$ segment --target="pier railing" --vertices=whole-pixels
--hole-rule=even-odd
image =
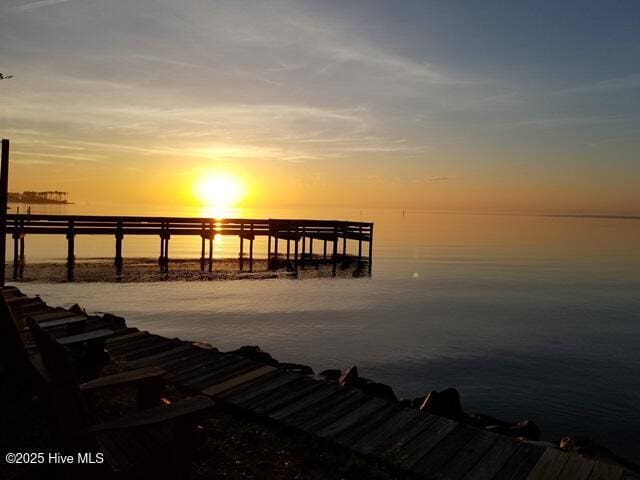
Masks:
[[[195,217],[104,216],[78,215],[11,214],[7,216],[6,233],[11,234],[14,242],[14,278],[19,278],[24,268],[25,258],[25,237],[30,234],[43,235],[64,235],[68,241],[67,262],[68,277],[72,279],[75,257],[75,236],[80,235],[113,235],[115,240],[115,252],[114,263],[118,272],[123,268],[122,243],[125,236],[138,235],[157,235],[160,239],[159,266],[165,272],[169,266],[169,241],[172,235],[200,236],[201,240],[200,265],[202,272],[208,264],[208,270],[212,272],[213,254],[213,240],[216,235],[237,236],[240,242],[239,267],[243,271],[245,259],[244,242],[249,241],[248,261],[249,271],[253,271],[253,244],[256,237],[268,237],[267,256],[269,269],[277,267],[279,257],[278,248],[280,241],[286,241],[286,255],[282,255],[297,270],[299,264],[304,265],[305,260],[314,258],[314,240],[320,240],[323,244],[321,259],[333,261],[334,268],[339,257],[338,244],[342,242],[342,258],[347,256],[347,240],[354,240],[358,242],[357,262],[363,263],[363,241],[368,243],[367,260],[370,272],[372,257],[373,223],[334,220],[286,219],[222,219]],[[209,245],[208,257],[205,246],[208,241]]]

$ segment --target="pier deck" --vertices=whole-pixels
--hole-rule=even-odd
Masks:
[[[410,471],[429,479],[501,479],[640,480],[637,474],[616,464],[482,430],[459,422],[406,407],[401,404],[367,394],[354,387],[340,385],[253,361],[236,354],[220,352],[193,342],[169,338],[132,328],[127,328],[116,333],[105,342],[113,360],[132,368],[156,366],[165,369],[167,381],[189,392],[208,395],[218,402],[260,419],[276,422],[321,438],[363,455],[381,459],[398,468]],[[58,310],[42,305],[36,313],[47,319],[55,317],[47,314]]]
[[[114,237],[114,264],[117,271],[121,271],[123,266],[122,246],[125,236],[157,236],[160,240],[160,254],[158,260],[161,270],[167,271],[169,267],[169,241],[173,235],[201,237],[200,262],[201,271],[213,271],[213,241],[216,235],[233,236],[239,238],[239,270],[243,270],[247,261],[249,270],[253,271],[254,241],[257,237],[267,237],[267,259],[269,268],[276,266],[278,262],[271,262],[283,255],[284,249],[279,250],[279,243],[284,241],[286,245],[286,260],[291,262],[295,269],[313,254],[314,240],[322,242],[323,260],[330,260],[335,266],[339,258],[339,243],[342,242],[341,251],[343,259],[347,254],[347,240],[358,241],[357,258],[360,263],[366,262],[371,273],[373,234],[373,223],[331,220],[289,219],[224,219],[188,217],[106,216],[82,215],[44,215],[8,214],[6,224],[6,234],[11,234],[14,244],[13,279],[19,279],[23,273],[25,262],[25,239],[27,235],[64,235],[67,240],[67,276],[69,280],[73,279],[75,256],[75,238],[79,235],[106,235]],[[363,242],[368,243],[368,252],[363,253]],[[249,243],[247,252],[245,248],[245,240]]]

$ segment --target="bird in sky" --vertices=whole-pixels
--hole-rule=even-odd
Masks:
[[[0,80],[4,80],[13,78],[13,75],[5,76],[1,73],[0,74]]]

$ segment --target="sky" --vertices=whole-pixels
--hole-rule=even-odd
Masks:
[[[198,200],[193,193],[198,180],[221,172],[244,183],[246,205],[382,207],[435,210],[638,214],[640,205],[640,3],[634,0],[537,2],[437,0],[367,1],[59,0],[3,0],[0,6],[0,72],[14,77],[0,82],[0,136],[12,139],[10,191],[66,189],[75,201],[122,201],[132,203],[184,203]]]

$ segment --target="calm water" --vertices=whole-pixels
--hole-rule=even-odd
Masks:
[[[91,311],[108,311],[125,316],[129,324],[161,334],[205,341],[226,350],[247,344],[257,344],[282,361],[306,363],[318,370],[357,364],[364,376],[390,384],[403,397],[419,396],[430,390],[454,386],[460,390],[465,410],[493,415],[509,420],[533,418],[549,440],[572,432],[588,435],[631,459],[640,459],[640,220],[408,213],[393,211],[244,212],[259,217],[296,216],[374,220],[376,235],[372,278],[241,281],[192,283],[178,282],[148,284],[21,284],[25,292],[42,294],[50,304],[80,303]],[[65,241],[27,237],[27,261],[64,258]],[[78,240],[78,257],[112,256],[113,239]],[[125,239],[125,256],[157,256],[157,239]],[[172,256],[198,258],[199,246],[197,239],[172,240]],[[218,243],[218,256],[233,256],[237,249],[236,240],[228,239]],[[75,205],[70,211],[81,212],[84,207]]]

